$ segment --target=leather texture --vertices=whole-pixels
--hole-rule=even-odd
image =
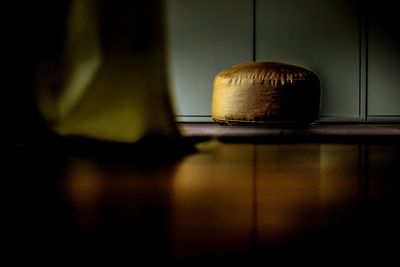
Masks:
[[[221,123],[303,123],[309,124],[319,118],[321,89],[319,77],[312,71],[304,67],[288,64],[276,62],[250,62],[236,65],[225,69],[215,76],[213,87],[212,108],[212,117],[214,121]]]

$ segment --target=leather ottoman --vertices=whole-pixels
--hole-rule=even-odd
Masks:
[[[319,118],[321,89],[319,77],[310,70],[299,66],[275,62],[251,62],[235,65],[225,69],[216,75],[213,86],[212,107],[212,117],[215,122],[226,124],[254,123],[267,124],[310,124]]]

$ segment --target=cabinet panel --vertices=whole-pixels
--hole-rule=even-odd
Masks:
[[[370,7],[368,29],[368,79],[368,116],[400,116],[400,36],[400,24],[398,16],[398,9],[393,1],[383,0],[378,5]]]
[[[356,0],[277,0],[263,1],[256,1],[256,60],[277,61],[301,65],[311,69],[320,77],[322,86],[321,116],[332,117],[360,117],[360,24],[359,7]]]
[[[210,116],[211,112],[212,85],[215,75],[225,67],[245,61],[251,61],[253,53],[253,0],[167,0],[167,18],[169,54],[169,63],[171,90],[171,94],[174,101],[177,116]]]

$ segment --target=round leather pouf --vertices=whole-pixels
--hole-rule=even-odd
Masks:
[[[303,67],[275,62],[251,62],[235,65],[224,70],[215,77],[213,86],[212,109],[212,117],[215,122],[226,124],[247,123],[274,124],[310,124],[319,118],[321,89],[319,77],[311,71]]]

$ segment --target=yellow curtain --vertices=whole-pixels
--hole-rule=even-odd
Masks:
[[[61,10],[59,26],[48,39],[48,43],[43,45],[36,77],[36,92],[39,111],[51,129],[63,136],[81,136],[103,140],[126,142],[137,142],[148,136],[174,137],[179,134],[174,121],[169,92],[169,87],[166,69],[164,15],[163,0],[67,0]]]

